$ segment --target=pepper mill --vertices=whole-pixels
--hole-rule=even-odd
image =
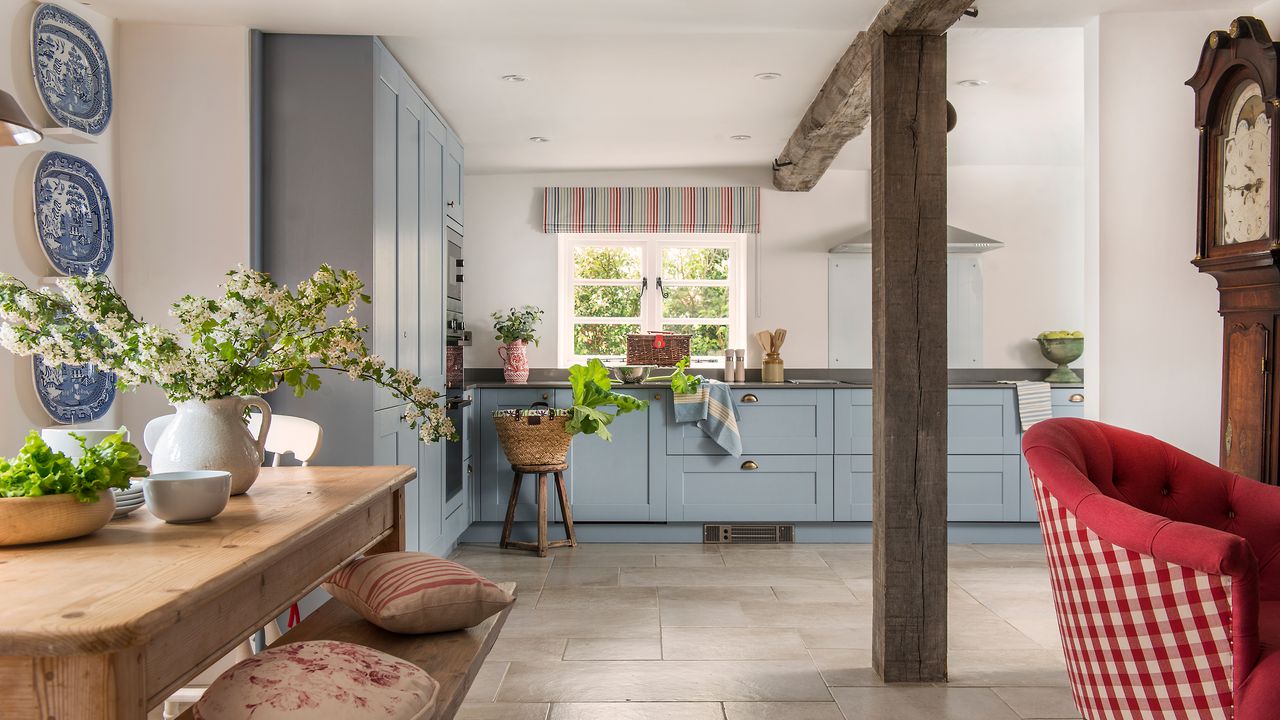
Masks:
[[[743,384],[746,380],[746,372],[745,349],[735,349],[735,361],[734,382]]]
[[[731,349],[724,350],[724,368],[723,381],[727,383],[733,383],[735,375],[735,352]]]

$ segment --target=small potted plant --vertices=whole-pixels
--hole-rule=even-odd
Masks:
[[[1042,354],[1047,360],[1058,365],[1057,369],[1053,371],[1046,377],[1046,381],[1052,383],[1081,383],[1081,378],[1067,366],[1082,356],[1084,334],[1080,331],[1064,331],[1046,331],[1039,334],[1036,339]]]
[[[502,343],[498,350],[500,356],[504,363],[504,376],[507,383],[522,384],[527,382],[529,374],[527,354],[527,344],[531,342],[537,346],[539,339],[535,333],[536,327],[540,324],[544,311],[534,306],[526,305],[519,308],[511,308],[507,313],[495,312],[491,314],[494,321],[495,339]]]
[[[564,465],[574,434],[594,434],[608,442],[612,437],[608,427],[618,415],[647,408],[647,401],[613,391],[609,372],[599,360],[593,359],[586,365],[574,365],[569,372],[569,380],[573,390],[573,405],[569,408],[552,408],[538,402],[532,408],[495,411],[493,417],[504,453],[512,465]]]
[[[125,440],[124,429],[89,447],[83,436],[75,436],[84,453],[75,460],[51,448],[34,429],[29,433],[20,452],[13,458],[0,458],[0,545],[15,545],[68,539],[92,533],[109,522],[116,507],[112,488],[128,489],[131,478],[148,476],[148,469],[141,464],[139,449]]]

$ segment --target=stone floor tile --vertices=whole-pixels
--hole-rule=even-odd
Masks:
[[[478,672],[463,702],[489,703],[493,701],[503,679],[510,666],[510,662],[496,661],[486,661]]]
[[[777,599],[771,587],[765,586],[728,586],[724,587],[708,586],[658,586],[657,591],[660,602],[670,600],[701,601],[769,601]]]
[[[799,546],[786,549],[763,549],[747,546],[722,547],[721,552],[726,566],[755,568],[770,567],[825,567],[826,563],[816,551]]]
[[[760,702],[744,703],[730,702],[724,704],[725,720],[844,720],[844,717],[835,702]]]
[[[577,638],[569,640],[563,660],[598,661],[635,660],[662,660],[662,642],[657,638],[625,639]]]
[[[638,553],[588,553],[584,554],[568,553],[554,556],[554,563],[553,568],[580,567],[655,567],[655,556],[652,554]]]
[[[487,661],[557,661],[563,659],[565,648],[568,641],[564,638],[513,638],[500,634],[488,656]]]
[[[553,706],[548,720],[724,720],[720,703],[712,702],[689,703],[683,702],[639,702],[623,703],[558,703]]]
[[[590,608],[599,608],[604,607],[621,609],[644,608],[658,608],[658,596],[656,588],[636,587],[599,587],[591,586],[555,585],[545,587],[538,598],[537,607],[541,609],[569,608],[573,607]]]
[[[774,594],[779,601],[786,603],[828,603],[832,602],[845,603],[852,603],[858,600],[846,584],[841,583],[828,586],[797,587],[783,586],[777,586],[773,587]]]
[[[1081,717],[1076,707],[1069,688],[1055,687],[997,687],[992,690],[1022,718],[1039,720],[1060,719],[1077,719]]]
[[[1018,716],[997,696],[989,689],[921,686],[896,687],[852,687],[835,689],[831,692],[847,720],[1018,720]]]
[[[735,601],[661,600],[659,604],[661,625],[665,627],[683,626],[690,627],[748,627],[749,621],[742,609],[742,603]]]
[[[510,617],[501,632],[501,637],[514,638],[540,637],[545,638],[657,638],[659,634],[658,610],[641,608],[622,609],[604,608],[562,608],[547,610],[536,609],[516,617]]]
[[[468,702],[462,704],[459,713],[455,716],[456,720],[546,720],[551,706],[546,703],[474,703]]]
[[[704,553],[706,554],[683,554],[661,555],[656,556],[656,567],[724,567],[725,563],[722,555],[718,554]]]
[[[977,650],[955,650],[948,653],[948,679],[952,686],[1068,686],[1068,678],[1065,665],[1061,651],[1041,650]]]
[[[869,650],[872,646],[872,632],[871,623],[864,626],[849,628],[815,627],[799,627],[798,631],[807,648],[814,649],[862,649]],[[815,617],[813,622],[820,622],[823,618]]]
[[[495,700],[505,702],[675,702],[770,701],[825,701],[831,696],[811,661],[791,661],[646,661],[533,663],[512,662],[502,682]]]
[[[881,686],[885,684],[873,669],[870,649],[810,649],[809,653],[827,685],[831,687],[860,686]]]
[[[784,567],[762,568],[749,567],[703,568],[688,568],[622,569],[621,584],[627,586],[788,586],[829,585],[836,577],[829,567]]]
[[[638,554],[636,553],[655,554],[719,554],[720,546],[712,544],[690,543],[581,543],[575,548],[557,548],[549,550],[552,556],[569,555]]]
[[[797,631],[793,629],[771,628],[717,628],[695,627],[664,627],[662,631],[662,659],[667,660],[751,660],[804,659],[809,657],[806,648]]]
[[[843,602],[814,602],[810,603],[772,602],[741,602],[740,606],[751,627],[799,627],[812,624],[816,621],[827,627],[858,627],[869,626],[872,621],[872,609],[870,605],[857,602],[851,599]]]
[[[553,566],[546,576],[544,587],[561,586],[584,587],[602,587],[619,586],[620,566],[569,566],[563,567]]]

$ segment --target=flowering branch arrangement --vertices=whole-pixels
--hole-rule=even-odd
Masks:
[[[58,291],[32,288],[11,275],[0,273],[0,345],[20,356],[39,354],[50,363],[89,364],[115,372],[121,390],[148,383],[162,388],[171,403],[269,392],[284,383],[299,397],[321,387],[321,371],[342,372],[355,381],[369,381],[383,387],[408,406],[404,417],[426,443],[457,437],[457,432],[437,401],[440,396],[410,371],[388,367],[384,359],[370,353],[364,339],[366,330],[353,315],[359,304],[371,302],[357,274],[323,265],[315,274],[292,289],[275,283],[267,274],[241,267],[228,273],[222,299],[185,295],[170,307],[180,332],[174,332],[144,322],[131,311],[107,277],[99,275],[58,278]],[[345,310],[345,315],[335,322],[329,320],[330,310]]]

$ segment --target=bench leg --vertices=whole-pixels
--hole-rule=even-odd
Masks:
[[[505,520],[500,542],[500,549],[506,549],[509,545],[510,537],[515,517],[523,475],[519,472],[515,472]]]
[[[567,490],[562,472],[557,471],[555,474],[555,483],[563,516],[566,534],[571,547],[577,546],[570,505],[567,493]]]
[[[537,479],[538,508],[537,553],[539,557],[546,557],[548,549],[548,491],[547,484],[549,476],[545,473],[539,473]]]

